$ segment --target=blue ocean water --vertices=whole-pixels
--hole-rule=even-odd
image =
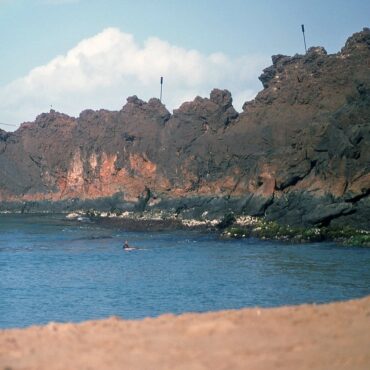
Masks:
[[[319,303],[360,297],[370,294],[370,249],[338,246],[328,243],[293,245],[249,239],[235,240],[222,240],[217,235],[192,231],[128,232],[117,227],[104,227],[88,222],[68,221],[61,215],[0,215],[0,328],[21,327],[53,321],[64,322],[103,318],[112,315],[133,319],[168,313],[197,312],[253,306],[274,306],[315,302]],[[122,251],[122,244],[125,239],[141,249],[130,252]]]

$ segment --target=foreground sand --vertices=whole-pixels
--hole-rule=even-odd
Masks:
[[[21,369],[144,369],[150,370],[161,369],[181,369],[185,370],[216,369],[324,369],[370,369],[370,297],[359,300],[323,305],[308,305],[270,309],[248,309],[201,314],[186,314],[179,316],[165,315],[155,319],[147,319],[140,321],[126,321],[115,318],[78,324],[59,324],[51,323],[45,326],[0,331],[0,370]]]

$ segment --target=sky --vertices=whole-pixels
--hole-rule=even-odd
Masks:
[[[197,96],[207,97],[214,87],[231,90],[236,109],[240,111],[244,102],[253,98],[263,87],[257,77],[271,64],[271,55],[278,54],[292,55],[305,52],[300,24],[305,24],[307,46],[324,46],[329,53],[337,53],[350,35],[370,26],[370,0],[283,0],[279,1],[267,0],[89,0],[0,0],[0,128],[12,132],[21,122],[34,120],[37,115],[52,109],[75,116],[85,109],[121,109],[128,96],[136,95],[144,100],[159,96],[160,76],[164,77],[163,102],[170,111],[180,106],[182,102],[192,100]]]

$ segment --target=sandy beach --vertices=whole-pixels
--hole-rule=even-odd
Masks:
[[[64,324],[50,323],[45,326],[36,326],[24,329],[1,330],[0,335],[0,370],[31,369],[45,370],[68,369],[173,369],[194,370],[211,369],[215,370],[238,369],[365,369],[370,369],[370,297],[357,300],[321,305],[306,305],[265,309],[256,308],[215,312],[200,314],[189,313],[178,316],[168,315],[136,321],[128,321],[113,317],[108,319],[77,324]]]

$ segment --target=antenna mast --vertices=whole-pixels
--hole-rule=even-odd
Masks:
[[[305,52],[306,54],[307,52],[306,42],[305,33],[305,28],[303,23],[301,26],[301,27],[303,35],[304,42]]]
[[[163,81],[163,77],[160,77],[160,100],[162,103],[162,93]]]

